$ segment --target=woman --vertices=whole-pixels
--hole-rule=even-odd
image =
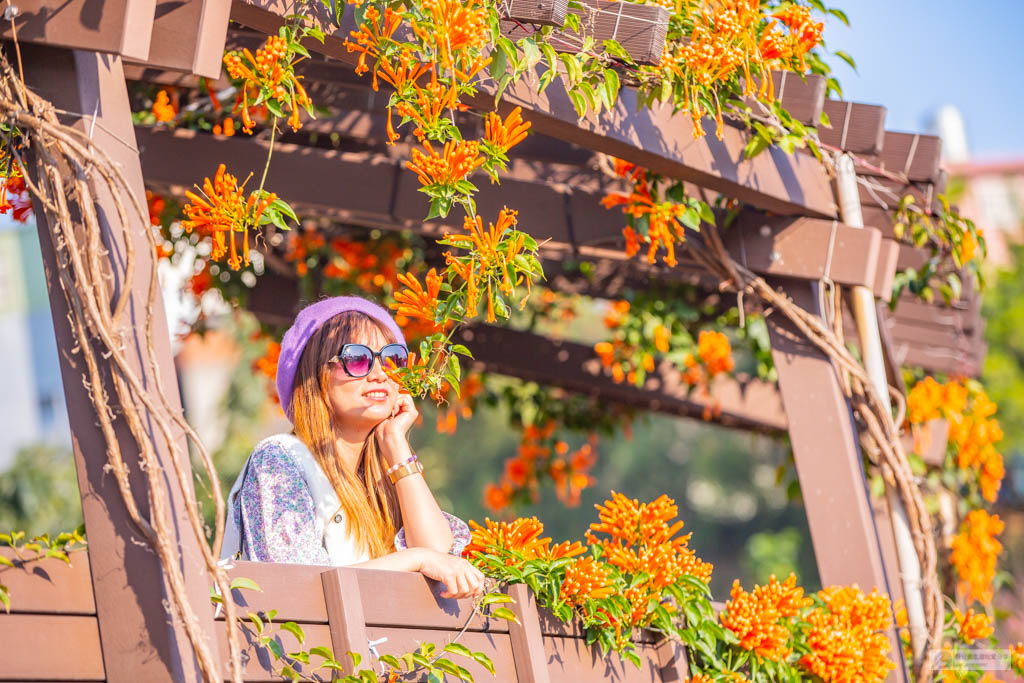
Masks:
[[[384,308],[358,297],[337,297],[317,302],[301,311],[283,338],[276,380],[281,405],[294,426],[294,433],[271,436],[256,446],[228,496],[228,514],[222,556],[260,561],[358,567],[419,572],[446,585],[442,597],[462,598],[481,593],[484,575],[458,555],[470,538],[466,523],[441,511],[423,477],[423,468],[409,446],[407,434],[419,415],[413,402],[383,370],[385,361],[404,366],[408,353],[401,331]]]

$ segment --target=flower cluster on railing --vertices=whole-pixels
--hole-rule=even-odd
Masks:
[[[756,681],[800,680],[816,676],[825,681],[883,681],[895,665],[888,656],[889,642],[886,632],[895,626],[888,598],[876,592],[867,595],[854,586],[830,587],[806,597],[792,575],[780,583],[775,577],[748,592],[736,583],[720,615],[712,607],[708,585],[712,570],[689,546],[690,534],[680,535],[684,522],[677,520],[677,505],[665,495],[645,504],[614,492],[611,498],[598,507],[599,518],[586,533],[587,544],[566,541],[555,545],[543,533],[543,525],[534,518],[472,525],[473,537],[464,554],[489,576],[506,583],[524,583],[532,589],[538,604],[563,621],[579,619],[586,632],[587,643],[596,643],[604,653],[612,651],[640,666],[635,644],[640,629],[647,629],[686,645],[693,681]]]

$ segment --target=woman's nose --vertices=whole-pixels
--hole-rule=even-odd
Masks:
[[[386,372],[384,370],[384,365],[385,361],[381,357],[376,357],[366,378],[373,381],[384,381],[388,379]]]

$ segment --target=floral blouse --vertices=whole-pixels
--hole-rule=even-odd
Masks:
[[[339,564],[337,552],[333,555],[328,551],[331,522],[342,525],[342,515],[332,494],[321,493],[321,497],[334,499],[317,501],[308,481],[310,462],[296,462],[296,448],[300,451],[299,461],[308,457],[320,478],[325,478],[312,456],[293,436],[289,442],[281,436],[262,441],[251,455],[229,499],[231,520],[239,532],[241,557],[255,561],[324,565]],[[470,532],[464,520],[443,512],[455,539],[449,553],[459,555],[470,540]],[[358,562],[369,558],[352,549],[341,564]],[[395,548],[401,550],[407,547],[404,527],[395,536]],[[329,508],[326,520],[323,511]]]

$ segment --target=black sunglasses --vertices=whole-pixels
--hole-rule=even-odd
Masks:
[[[387,367],[390,363],[399,368],[406,367],[410,351],[402,344],[396,343],[385,345],[379,352],[375,352],[368,346],[361,344],[348,343],[343,345],[339,354],[331,358],[328,362],[340,362],[347,375],[356,378],[367,376],[371,370],[375,359],[379,357],[382,367]]]

